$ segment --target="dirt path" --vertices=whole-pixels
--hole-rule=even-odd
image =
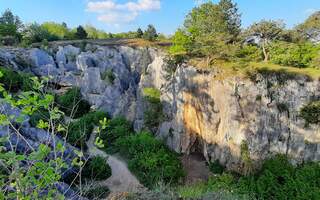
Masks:
[[[130,192],[128,193],[141,191],[141,190],[145,188],[140,184],[136,177],[130,172],[127,166],[126,162],[113,155],[109,155],[105,153],[105,152],[98,149],[94,144],[95,134],[92,134],[90,139],[87,143],[90,156],[101,156],[107,158],[107,162],[110,166],[112,170],[112,174],[111,177],[106,180],[101,182],[100,184],[106,186],[110,189],[111,193],[117,193],[128,192]]]

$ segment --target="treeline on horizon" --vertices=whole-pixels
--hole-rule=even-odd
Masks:
[[[98,29],[91,25],[79,26],[76,28],[69,28],[66,23],[45,22],[41,24],[35,22],[30,24],[23,24],[19,17],[14,15],[9,9],[5,10],[0,18],[0,44],[5,45],[13,45],[28,46],[33,43],[63,40],[94,39],[127,38],[142,38],[150,41],[161,40],[171,41],[173,45],[169,49],[169,53],[180,60],[188,58],[206,58],[208,66],[216,60],[220,60],[245,63],[252,62],[259,62],[263,61],[281,65],[303,68],[308,67],[319,68],[320,58],[320,11],[314,13],[302,23],[290,29],[286,28],[285,23],[281,20],[270,20],[264,19],[251,25],[247,28],[242,28],[241,19],[241,13],[239,12],[238,5],[231,0],[220,0],[217,4],[210,1],[202,4],[192,9],[187,15],[183,24],[172,36],[168,37],[163,34],[159,34],[154,26],[150,24],[144,32],[140,27],[137,31],[131,31],[123,33],[109,33]]]
[[[83,26],[81,25],[75,28],[68,27],[66,23],[46,22],[40,24],[36,22],[25,24],[23,24],[19,16],[14,15],[10,9],[6,9],[0,17],[0,44],[5,45],[18,45],[27,46],[33,43],[46,42],[62,40],[71,40],[94,39],[99,39],[122,38],[143,38],[152,41],[159,37],[164,37],[164,35],[158,34],[154,26],[150,24],[144,32],[140,27],[136,31],[132,31],[120,33],[108,33],[102,30],[100,30],[89,24]]]

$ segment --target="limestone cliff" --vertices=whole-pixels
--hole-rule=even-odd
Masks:
[[[84,50],[70,45],[51,48],[46,51],[38,49],[0,48],[0,64],[13,67],[18,70],[28,71],[41,76],[50,75],[54,77],[54,81],[62,87],[80,86],[83,95],[94,107],[107,111],[112,115],[123,115],[133,122],[136,130],[143,129],[144,112],[148,107],[142,95],[142,89],[146,87],[154,87],[160,90],[164,116],[156,134],[160,138],[164,139],[168,146],[178,152],[187,153],[199,150],[209,160],[218,160],[229,168],[241,171],[245,164],[242,156],[245,151],[252,161],[260,161],[272,155],[279,153],[286,154],[291,157],[293,161],[299,162],[311,160],[320,160],[320,127],[316,125],[305,126],[305,122],[299,115],[300,108],[312,100],[320,100],[320,80],[311,80],[302,76],[288,76],[281,74],[256,74],[249,79],[234,75],[223,78],[219,77],[219,71],[199,71],[191,66],[181,65],[173,72],[168,72],[164,53],[153,48],[134,48],[123,46],[100,46],[88,44]]]

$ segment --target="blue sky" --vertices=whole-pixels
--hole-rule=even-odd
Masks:
[[[183,23],[184,17],[196,4],[196,0],[0,0],[0,11],[2,12],[8,7],[25,22],[29,23],[35,21],[41,23],[45,21],[66,22],[70,27],[74,27],[80,24],[90,24],[95,26],[108,32],[121,32],[131,30],[135,30],[139,27],[145,28],[149,24],[154,24],[159,32],[171,34]],[[313,11],[320,10],[320,0],[235,0],[238,4],[242,14],[243,28],[256,21],[263,19],[283,19],[288,26],[291,27],[301,22],[309,16]]]

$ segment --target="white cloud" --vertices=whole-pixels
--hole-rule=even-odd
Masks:
[[[114,12],[110,12],[108,13],[102,14],[98,16],[98,20],[104,22],[108,24],[117,25],[117,26],[124,23],[128,23],[134,21],[135,19],[138,15],[136,12],[132,13],[124,14],[125,13]]]
[[[147,11],[151,11],[158,10],[161,8],[161,4],[160,0],[146,0],[130,1],[126,3],[120,4],[122,3],[117,3],[116,0],[112,0],[94,1],[90,0],[87,4],[87,6],[86,11],[96,13],[98,13],[98,20],[106,23],[112,25],[117,25],[134,21],[138,15],[142,12]]]

